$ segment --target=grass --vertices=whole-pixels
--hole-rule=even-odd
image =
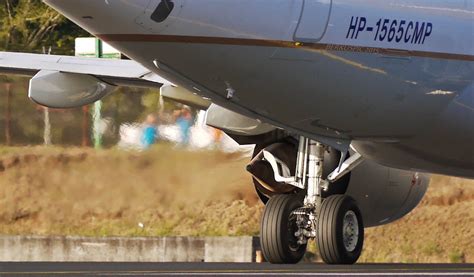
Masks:
[[[441,254],[442,252],[442,250],[438,244],[439,243],[437,243],[433,241],[429,241],[425,243],[423,244],[425,245],[421,245],[422,249],[422,253],[427,256],[436,256]]]
[[[167,236],[188,235],[192,236],[257,235],[263,206],[257,199],[249,176],[244,169],[248,159],[245,154],[226,154],[216,151],[191,152],[168,145],[160,145],[146,152],[126,152],[115,149],[96,151],[90,149],[49,147],[0,147],[0,234],[78,235],[85,236]],[[474,190],[473,181],[441,176],[435,176],[421,205],[403,219],[391,224],[366,230],[365,247],[360,262],[474,262]],[[311,243],[306,261],[318,260],[316,245]]]
[[[466,263],[464,253],[461,252],[457,250],[456,250],[449,252],[449,262],[454,263]]]

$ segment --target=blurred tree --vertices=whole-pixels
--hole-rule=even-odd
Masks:
[[[88,36],[86,32],[43,3],[39,0],[0,0],[0,50],[16,50],[36,52],[42,52],[42,47],[52,47],[55,54],[73,54],[74,50],[74,38],[81,36]]]
[[[5,88],[6,92],[6,99],[5,103],[6,107],[5,112],[5,144],[10,146],[11,142],[11,100],[12,96],[11,89],[11,83],[4,83]]]

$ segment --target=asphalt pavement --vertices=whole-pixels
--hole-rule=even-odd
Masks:
[[[0,276],[174,276],[213,276],[217,275],[232,276],[355,276],[474,276],[474,264],[359,264],[347,266],[303,263],[295,265],[273,265],[265,263],[147,263],[49,263],[19,262],[21,263],[0,263]]]

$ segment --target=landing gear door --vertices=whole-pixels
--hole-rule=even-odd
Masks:
[[[294,40],[300,42],[317,42],[322,39],[326,31],[331,11],[332,4],[332,0],[304,0],[303,4],[301,16],[296,31],[294,35]]]

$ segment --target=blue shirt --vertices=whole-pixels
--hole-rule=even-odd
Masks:
[[[189,141],[189,131],[191,127],[192,123],[192,121],[182,117],[181,117],[177,119],[176,123],[177,125],[180,129],[182,136],[182,142],[183,144],[187,144]]]
[[[148,148],[152,146],[156,141],[156,139],[158,136],[157,128],[153,126],[148,126],[144,128],[142,136],[142,143],[145,148]]]

